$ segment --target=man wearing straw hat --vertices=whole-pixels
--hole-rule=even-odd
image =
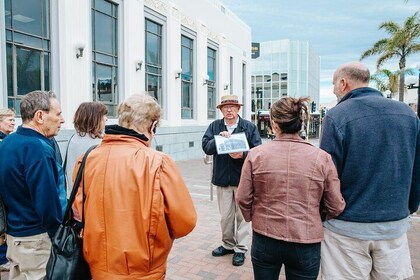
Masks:
[[[223,118],[213,121],[209,126],[202,139],[202,148],[206,155],[213,155],[213,169],[212,184],[217,187],[217,197],[219,209],[221,216],[222,245],[212,251],[212,255],[216,257],[223,256],[227,254],[233,254],[232,264],[236,266],[243,265],[245,258],[245,254],[248,249],[249,225],[244,219],[239,208],[235,201],[235,197],[241,173],[241,171],[247,152],[240,152],[225,154],[217,154],[217,150],[214,136],[219,135],[223,137],[229,137],[233,134],[238,133],[244,133],[250,149],[261,144],[261,139],[256,126],[252,123],[239,117],[238,112],[243,104],[239,103],[237,95],[226,95],[221,97],[221,102],[217,107],[223,113]]]

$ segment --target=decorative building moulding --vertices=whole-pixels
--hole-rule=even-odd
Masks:
[[[210,31],[210,32],[207,33],[207,37],[212,40],[218,43],[220,42],[220,40],[219,36],[215,33]]]
[[[207,27],[205,23],[201,22],[200,25],[200,31],[205,34],[207,35],[209,33],[209,29]]]
[[[144,5],[149,7],[150,8],[154,10],[156,10],[164,14],[167,14],[168,12],[168,4],[163,2],[164,1],[154,0],[144,0]]]
[[[174,18],[179,20],[180,16],[180,13],[177,7],[172,7],[172,15]]]
[[[181,16],[181,22],[184,26],[188,27],[193,30],[196,31],[198,30],[198,23],[193,19],[186,17],[188,16],[182,15]]]
[[[161,13],[165,15],[171,14],[174,18],[180,20],[181,24],[195,31],[195,32],[200,31],[207,35],[208,38],[218,43],[224,40],[218,34],[212,31],[207,27],[205,23],[198,22],[197,20],[188,17],[181,12],[177,7],[160,0],[144,0],[144,5],[151,9]]]

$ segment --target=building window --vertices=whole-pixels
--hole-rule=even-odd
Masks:
[[[148,19],[145,19],[145,49],[146,57],[145,61],[146,65],[146,72],[145,87],[148,93],[155,98],[161,106],[163,106],[162,93],[162,25]]]
[[[181,119],[193,119],[193,58],[193,40],[183,35],[181,37],[181,56],[182,78],[181,101]]]
[[[211,48],[207,48],[207,74],[209,78],[208,82],[207,83],[207,106],[208,116],[207,114],[208,119],[215,119],[216,117],[216,62],[216,50],[215,50]]]
[[[118,5],[109,1],[101,0],[92,0],[92,59],[92,78],[93,100],[103,102],[108,108],[109,116],[117,116],[118,94],[118,21]]]
[[[30,92],[36,90],[50,90],[50,74],[50,4],[50,0],[32,0],[29,6],[26,0],[5,0],[6,54],[7,87],[8,107],[15,109],[18,115],[20,115],[20,101],[21,97]]]

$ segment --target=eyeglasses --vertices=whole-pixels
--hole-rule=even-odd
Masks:
[[[238,109],[238,106],[234,105],[226,105],[221,108],[221,109],[226,111],[230,109],[232,110],[236,109],[234,110]]]

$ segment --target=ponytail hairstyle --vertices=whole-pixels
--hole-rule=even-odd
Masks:
[[[309,97],[291,98],[293,97],[285,97],[280,99],[273,104],[270,109],[270,119],[276,123],[280,128],[282,133],[289,134],[294,134],[300,131],[304,126],[304,121],[309,117],[307,105],[310,99]]]

